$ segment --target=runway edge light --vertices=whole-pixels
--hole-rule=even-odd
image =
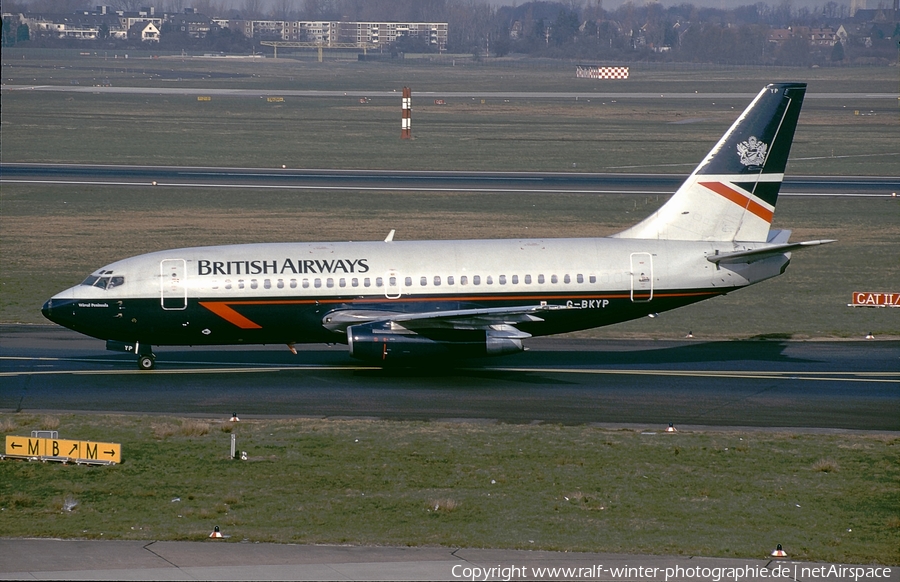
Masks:
[[[672,433],[677,432],[677,430],[674,426],[673,423],[669,423],[668,427],[666,428],[665,432]]]
[[[224,537],[220,530],[219,526],[215,526],[213,531],[209,536],[209,538],[219,539]]]
[[[773,557],[782,558],[786,558],[788,557],[786,553],[783,549],[781,544],[777,544],[776,549],[772,551],[771,556]]]

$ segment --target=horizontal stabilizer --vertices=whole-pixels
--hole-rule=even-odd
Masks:
[[[784,244],[779,244],[755,249],[724,253],[707,256],[707,260],[711,262],[720,264],[739,263],[750,263],[767,258],[803,248],[836,242],[835,240],[817,240],[803,242]]]

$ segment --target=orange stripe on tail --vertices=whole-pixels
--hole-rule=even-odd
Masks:
[[[773,211],[768,209],[745,195],[731,188],[720,182],[699,182],[700,185],[705,187],[749,211],[769,223],[773,221]]]

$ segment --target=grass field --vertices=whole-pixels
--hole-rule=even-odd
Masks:
[[[398,97],[375,97],[361,105],[357,97],[318,98],[286,97],[284,103],[270,103],[260,97],[216,97],[200,103],[195,96],[121,95],[3,91],[3,161],[277,167],[485,170],[689,172],[747,104],[747,98],[658,100],[623,99],[448,99],[444,106],[416,94],[428,91],[488,91],[755,93],[766,83],[779,80],[808,81],[811,93],[897,93],[898,84],[894,68],[840,69],[737,69],[702,71],[633,68],[630,79],[622,82],[575,79],[573,64],[557,64],[531,69],[508,62],[461,66],[340,62],[316,63],[288,60],[254,62],[163,58],[107,59],[44,51],[23,52],[4,51],[4,84],[92,85],[109,80],[114,86],[398,91]],[[794,174],[896,175],[900,158],[900,110],[894,99],[807,99],[788,170]],[[413,88],[413,141],[399,141],[399,89],[407,85]]]
[[[780,542],[794,559],[819,562],[900,564],[900,520],[896,499],[900,468],[897,435],[807,434],[723,431],[668,434],[581,426],[297,419],[243,421],[237,425],[212,419],[120,416],[54,416],[0,415],[0,433],[27,435],[29,430],[50,426],[64,438],[121,442],[124,462],[112,468],[0,461],[0,536],[72,537],[98,539],[204,540],[217,524],[233,541],[455,546],[764,558]],[[248,461],[229,460],[230,432],[236,435],[238,450],[248,452]]]

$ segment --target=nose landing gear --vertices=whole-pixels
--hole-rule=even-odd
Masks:
[[[155,368],[156,355],[152,353],[152,347],[148,344],[143,344],[140,342],[125,342],[108,340],[106,346],[108,350],[115,351],[121,351],[138,355],[137,365],[140,370],[151,370]]]
[[[139,369],[144,370],[151,370],[155,368],[155,361],[156,355],[152,354],[140,355],[138,359],[138,365]]]

